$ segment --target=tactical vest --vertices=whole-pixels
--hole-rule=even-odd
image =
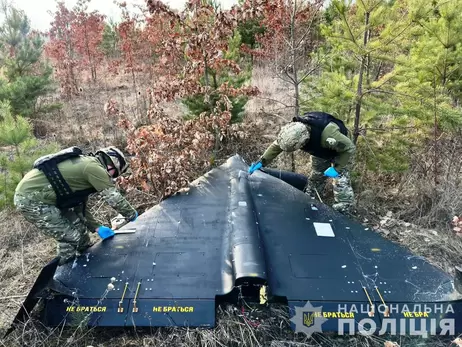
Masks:
[[[41,157],[35,161],[33,167],[43,172],[50,183],[56,195],[57,201],[56,206],[59,208],[71,208],[85,203],[89,195],[96,192],[96,189],[92,188],[73,192],[70,187],[63,177],[57,166],[60,162],[81,156],[84,153],[77,147],[70,147],[59,152]]]
[[[325,112],[309,112],[301,116],[293,117],[293,122],[300,122],[311,126],[311,130],[310,135],[310,139],[301,149],[306,152],[307,152],[316,157],[327,159],[332,159],[339,154],[335,151],[321,146],[321,135],[327,125],[332,122],[339,126],[340,131],[343,135],[348,136],[348,130],[342,121]]]

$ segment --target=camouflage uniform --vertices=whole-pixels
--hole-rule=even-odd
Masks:
[[[347,137],[341,133],[339,128],[336,124],[331,122],[324,129],[321,134],[321,147],[335,151],[337,154],[333,159],[324,159],[312,156],[312,168],[310,177],[305,192],[311,196],[315,196],[314,188],[321,194],[323,192],[327,177],[324,175],[324,171],[329,168],[332,164],[339,174],[339,176],[333,179],[333,190],[335,202],[332,207],[336,210],[342,212],[348,212],[354,201],[354,193],[351,184],[349,174],[349,169],[354,158],[355,150],[355,146],[352,141],[350,132]],[[282,140],[276,140],[269,146],[260,159],[264,167],[269,164],[283,151],[278,143]],[[305,126],[310,130],[310,125]]]
[[[84,205],[63,209],[56,208],[56,195],[47,178],[41,171],[34,169],[26,174],[15,190],[14,203],[18,211],[22,213],[26,220],[38,227],[44,234],[54,238],[57,242],[57,255],[61,257],[61,265],[90,246],[89,231],[94,233],[100,225],[89,212],[85,210]],[[93,187],[100,193],[108,204],[129,220],[135,217],[136,211],[120,193],[115,186],[112,179],[103,165],[96,157],[83,156],[64,161],[58,164],[59,170],[73,191],[83,190]]]

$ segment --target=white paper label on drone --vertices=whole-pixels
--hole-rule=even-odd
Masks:
[[[238,205],[239,203],[239,206],[246,207],[247,205],[248,204],[244,201],[239,201]]]
[[[315,228],[317,235],[317,236],[326,237],[335,237],[335,235],[333,231],[330,223],[318,223],[314,222],[313,224]]]

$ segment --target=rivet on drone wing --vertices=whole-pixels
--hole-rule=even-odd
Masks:
[[[346,265],[342,265],[342,268],[346,268],[347,266]]]
[[[116,278],[115,277],[111,277],[111,283],[115,282],[116,280]]]
[[[329,222],[332,222],[332,219],[330,219]]]
[[[412,269],[417,269],[417,266],[413,266]]]
[[[350,228],[351,227],[347,227],[345,228],[349,230]]]
[[[369,230],[369,228],[365,228],[364,230]]]
[[[153,262],[153,266],[157,265],[155,264],[157,263]]]
[[[386,282],[382,283],[386,285],[387,283]]]
[[[373,267],[377,269],[379,267],[375,266]]]
[[[310,220],[310,218],[305,218],[306,220]]]
[[[382,284],[382,282],[379,282],[379,284]]]

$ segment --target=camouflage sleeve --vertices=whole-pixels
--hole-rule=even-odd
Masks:
[[[263,154],[260,159],[262,163],[263,166],[266,166],[270,164],[282,151],[276,140],[266,149],[266,150]]]
[[[129,220],[133,219],[136,215],[136,211],[130,204],[122,195],[116,187],[111,187],[105,189],[100,192],[106,202],[119,213]]]
[[[95,231],[101,224],[101,223],[97,221],[88,209],[87,210],[86,208],[84,218],[85,216],[85,223],[88,228],[92,231]]]
[[[349,137],[342,134],[337,126],[329,126],[325,130],[322,135],[322,146],[334,150],[339,154],[334,158],[334,166],[338,172],[339,171],[344,170],[347,165],[351,163],[356,151],[356,147],[352,141]]]

